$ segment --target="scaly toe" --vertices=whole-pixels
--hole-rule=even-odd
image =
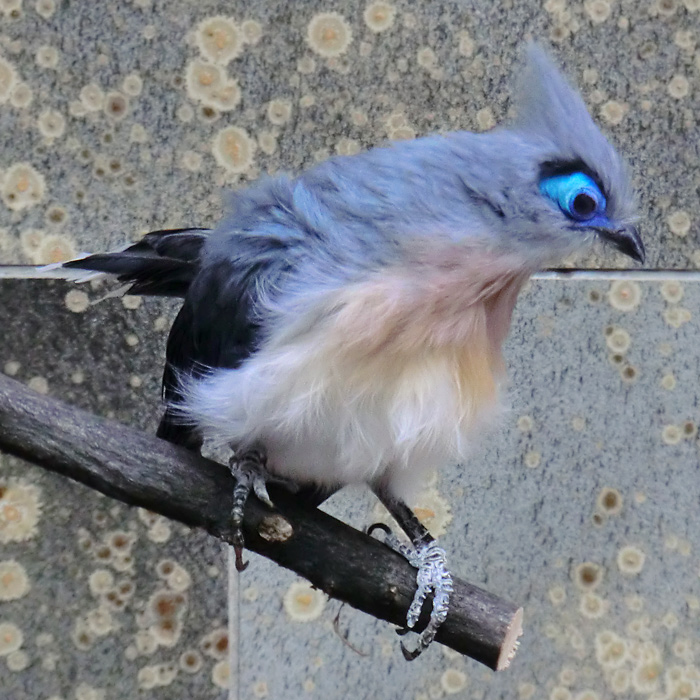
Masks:
[[[367,534],[373,536],[375,532],[379,532],[378,539],[393,550],[401,555],[415,566],[411,561],[415,551],[414,547],[401,541],[385,523],[377,522],[368,527]]]
[[[408,558],[409,562],[418,569],[417,576],[417,589],[407,615],[407,628],[413,628],[419,619],[423,604],[429,594],[433,594],[432,608],[428,625],[419,635],[417,647],[412,651],[401,645],[404,656],[408,661],[416,658],[427,648],[434,639],[441,624],[445,621],[449,608],[450,595],[453,591],[453,583],[451,575],[447,567],[447,561],[445,552],[434,540],[415,549]]]
[[[266,482],[263,476],[259,474],[255,474],[253,477],[252,484],[253,490],[257,498],[264,503],[270,508],[274,508],[274,505],[270,498],[267,488]]]
[[[401,642],[403,656],[409,661],[418,657],[433,641],[440,626],[446,619],[449,608],[450,595],[453,591],[452,577],[447,567],[446,552],[433,540],[415,547],[405,544],[396,537],[385,523],[375,523],[368,528],[367,533],[373,535],[376,531],[384,543],[407,559],[409,563],[417,569],[416,579],[417,588],[407,614],[406,627],[397,629],[397,634],[405,635],[417,624],[425,601],[429,594],[433,594],[432,608],[428,625],[419,635],[415,650],[410,650]]]
[[[249,564],[243,561],[242,555],[244,546],[243,524],[245,505],[252,489],[257,497],[271,507],[273,507],[269,497],[265,483],[265,455],[259,450],[251,450],[240,455],[234,454],[229,462],[230,468],[236,482],[234,487],[233,494],[231,515],[232,531],[231,541],[234,548],[236,569],[241,573]]]

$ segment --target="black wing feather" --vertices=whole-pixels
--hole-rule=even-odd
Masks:
[[[161,296],[184,297],[197,272],[200,252],[209,233],[207,229],[190,229],[160,230],[147,234],[137,243],[121,251],[92,255],[85,258],[64,263],[64,267],[97,271],[115,275],[121,282],[132,283],[129,293]]]
[[[203,245],[211,231],[205,229],[177,229],[152,232],[145,235],[140,241],[122,251],[95,255],[63,264],[67,267],[110,273],[123,282],[131,284],[128,292],[138,294],[183,297],[184,301],[169,333],[162,385],[163,398],[169,406],[162,419],[157,433],[159,437],[198,451],[203,441],[194,426],[184,425],[178,417],[177,404],[182,401],[180,377],[199,376],[212,368],[236,368],[258,348],[261,334],[260,323],[256,313],[260,279],[272,285],[288,268],[288,262],[279,250],[285,243],[273,237],[261,236],[234,236],[228,239],[228,253],[202,264]]]

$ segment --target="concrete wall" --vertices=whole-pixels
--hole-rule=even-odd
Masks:
[[[0,697],[14,700],[226,697],[255,698],[430,698],[591,700],[613,697],[679,698],[700,696],[698,481],[698,285],[670,277],[655,283],[534,281],[521,296],[507,350],[513,410],[469,464],[443,470],[416,505],[448,550],[455,573],[525,605],[526,633],[512,668],[498,676],[437,646],[411,665],[403,662],[393,630],[344,607],[338,625],[358,654],[333,631],[339,606],[257,556],[240,579],[228,576],[228,553],[200,533],[118,504],[10,457],[0,457]],[[699,268],[700,4],[697,0],[626,0],[466,2],[151,2],[93,3],[86,0],[0,0],[0,262],[48,262],[121,245],[154,228],[214,224],[220,214],[220,187],[244,185],[264,172],[297,171],[335,153],[352,153],[386,140],[456,129],[486,130],[507,116],[514,66],[527,37],[545,42],[581,89],[593,114],[631,162],[640,198],[641,227],[652,268]],[[151,431],[159,418],[159,383],[165,338],[177,304],[129,297],[98,302],[107,287],[0,280],[0,369],[40,391]],[[367,493],[348,491],[327,506],[360,527],[382,516]],[[577,263],[592,266],[627,263],[597,254]]]

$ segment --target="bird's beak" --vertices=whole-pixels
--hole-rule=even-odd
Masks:
[[[632,258],[636,261],[643,264],[645,260],[645,248],[638,231],[636,227],[630,225],[619,229],[599,228],[598,231],[602,238],[612,244],[622,253]]]

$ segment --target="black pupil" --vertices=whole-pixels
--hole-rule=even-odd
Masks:
[[[595,212],[597,204],[595,199],[589,195],[584,193],[581,193],[576,196],[573,202],[573,209],[575,214],[580,217],[590,217]]]

